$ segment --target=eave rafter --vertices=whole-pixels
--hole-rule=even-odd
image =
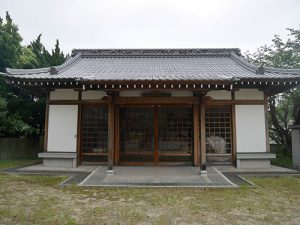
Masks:
[[[265,80],[245,80],[207,81],[198,81],[194,80],[180,81],[108,81],[99,81],[77,80],[72,79],[64,80],[35,80],[11,78],[10,79],[6,79],[8,83],[20,87],[20,88],[33,90],[38,93],[45,93],[50,90],[67,88],[70,88],[84,91],[89,90],[120,91],[127,90],[152,90],[169,91],[174,90],[185,91],[200,91],[205,92],[213,90],[237,90],[241,88],[254,88],[274,94],[293,88],[299,84],[300,80],[298,79],[289,79]]]

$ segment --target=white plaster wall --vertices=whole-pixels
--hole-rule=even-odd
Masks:
[[[223,90],[219,90],[221,91],[210,91],[207,93],[207,97],[208,96],[216,100],[231,100],[231,92],[229,91]]]
[[[76,152],[76,143],[77,127],[77,123],[78,105],[50,105],[49,108],[48,134],[48,141],[47,152]]]
[[[236,131],[237,151],[238,153],[255,152],[266,152],[266,139],[265,120],[265,116],[264,105],[235,105],[236,119]]]
[[[78,100],[78,92],[73,90],[74,89],[56,89],[55,91],[51,91],[50,94],[50,100]]]
[[[264,100],[264,95],[263,91],[260,91],[256,89],[240,89],[240,90],[235,92],[235,99],[238,100]]]
[[[105,92],[103,91],[83,91],[82,94],[82,99],[85,100],[98,100],[105,96],[107,96]]]

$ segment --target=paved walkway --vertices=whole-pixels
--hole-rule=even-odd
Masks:
[[[82,186],[148,186],[175,186],[198,187],[234,187],[242,185],[252,185],[242,177],[245,175],[249,176],[253,175],[257,176],[288,175],[294,175],[299,174],[299,171],[275,166],[271,165],[271,167],[266,169],[238,169],[232,166],[209,165],[207,168],[207,175],[200,175],[199,167],[185,166],[163,166],[159,167],[155,166],[137,166],[133,167],[127,166],[122,166],[114,167],[114,175],[106,175],[107,167],[105,166],[88,166],[80,165],[79,167],[70,169],[53,167],[45,167],[41,164],[38,164],[25,167],[0,170],[0,173],[36,174],[45,175],[65,175],[69,177],[61,185],[76,185],[78,184]]]
[[[294,173],[299,173],[299,171],[292,169],[282,167],[271,165],[269,166],[271,167],[262,169],[263,168],[251,169],[239,169],[233,166],[213,166],[223,173],[224,172],[229,173],[227,172],[236,173],[247,173],[258,174],[256,173],[265,174],[270,174],[274,173],[279,174],[283,173],[287,174]]]
[[[78,185],[85,186],[178,186],[201,187],[238,187],[233,183],[214,167],[208,167],[206,175],[200,175],[199,167],[185,166],[163,166],[159,167],[143,166],[119,166],[114,168],[114,175],[106,175],[107,167],[98,167]]]

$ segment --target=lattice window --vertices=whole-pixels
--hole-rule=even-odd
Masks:
[[[175,162],[176,161],[180,162],[187,161],[191,162],[191,156],[193,148],[193,126],[192,107],[160,107],[158,112],[158,127],[159,131],[158,135],[159,139],[159,160],[166,162],[171,161]]]
[[[81,135],[81,149],[82,161],[107,161],[108,143],[108,108],[105,106],[83,106],[82,109]]]
[[[232,144],[231,119],[231,108],[228,106],[223,106],[221,107],[217,107],[207,108],[205,117],[206,131],[206,148],[207,154],[231,154]]]
[[[192,136],[193,129],[192,124],[193,123],[192,116],[192,112],[191,108],[163,107],[159,108],[159,126],[158,124],[159,130],[159,151],[166,153],[166,152],[171,153],[191,153],[193,141]]]
[[[145,162],[154,162],[154,112],[153,107],[125,107],[120,109],[120,161]]]

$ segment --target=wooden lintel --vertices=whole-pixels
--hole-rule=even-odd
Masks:
[[[108,103],[107,99],[101,99],[97,100],[50,100],[46,102],[50,105],[69,105],[84,104],[82,105],[87,104],[95,105],[100,104],[106,104]]]
[[[116,97],[115,100],[115,104],[159,104],[191,104],[199,102],[198,97]]]
[[[207,105],[263,105],[265,104],[265,100],[213,100],[211,99],[207,100],[206,98],[205,103]]]

